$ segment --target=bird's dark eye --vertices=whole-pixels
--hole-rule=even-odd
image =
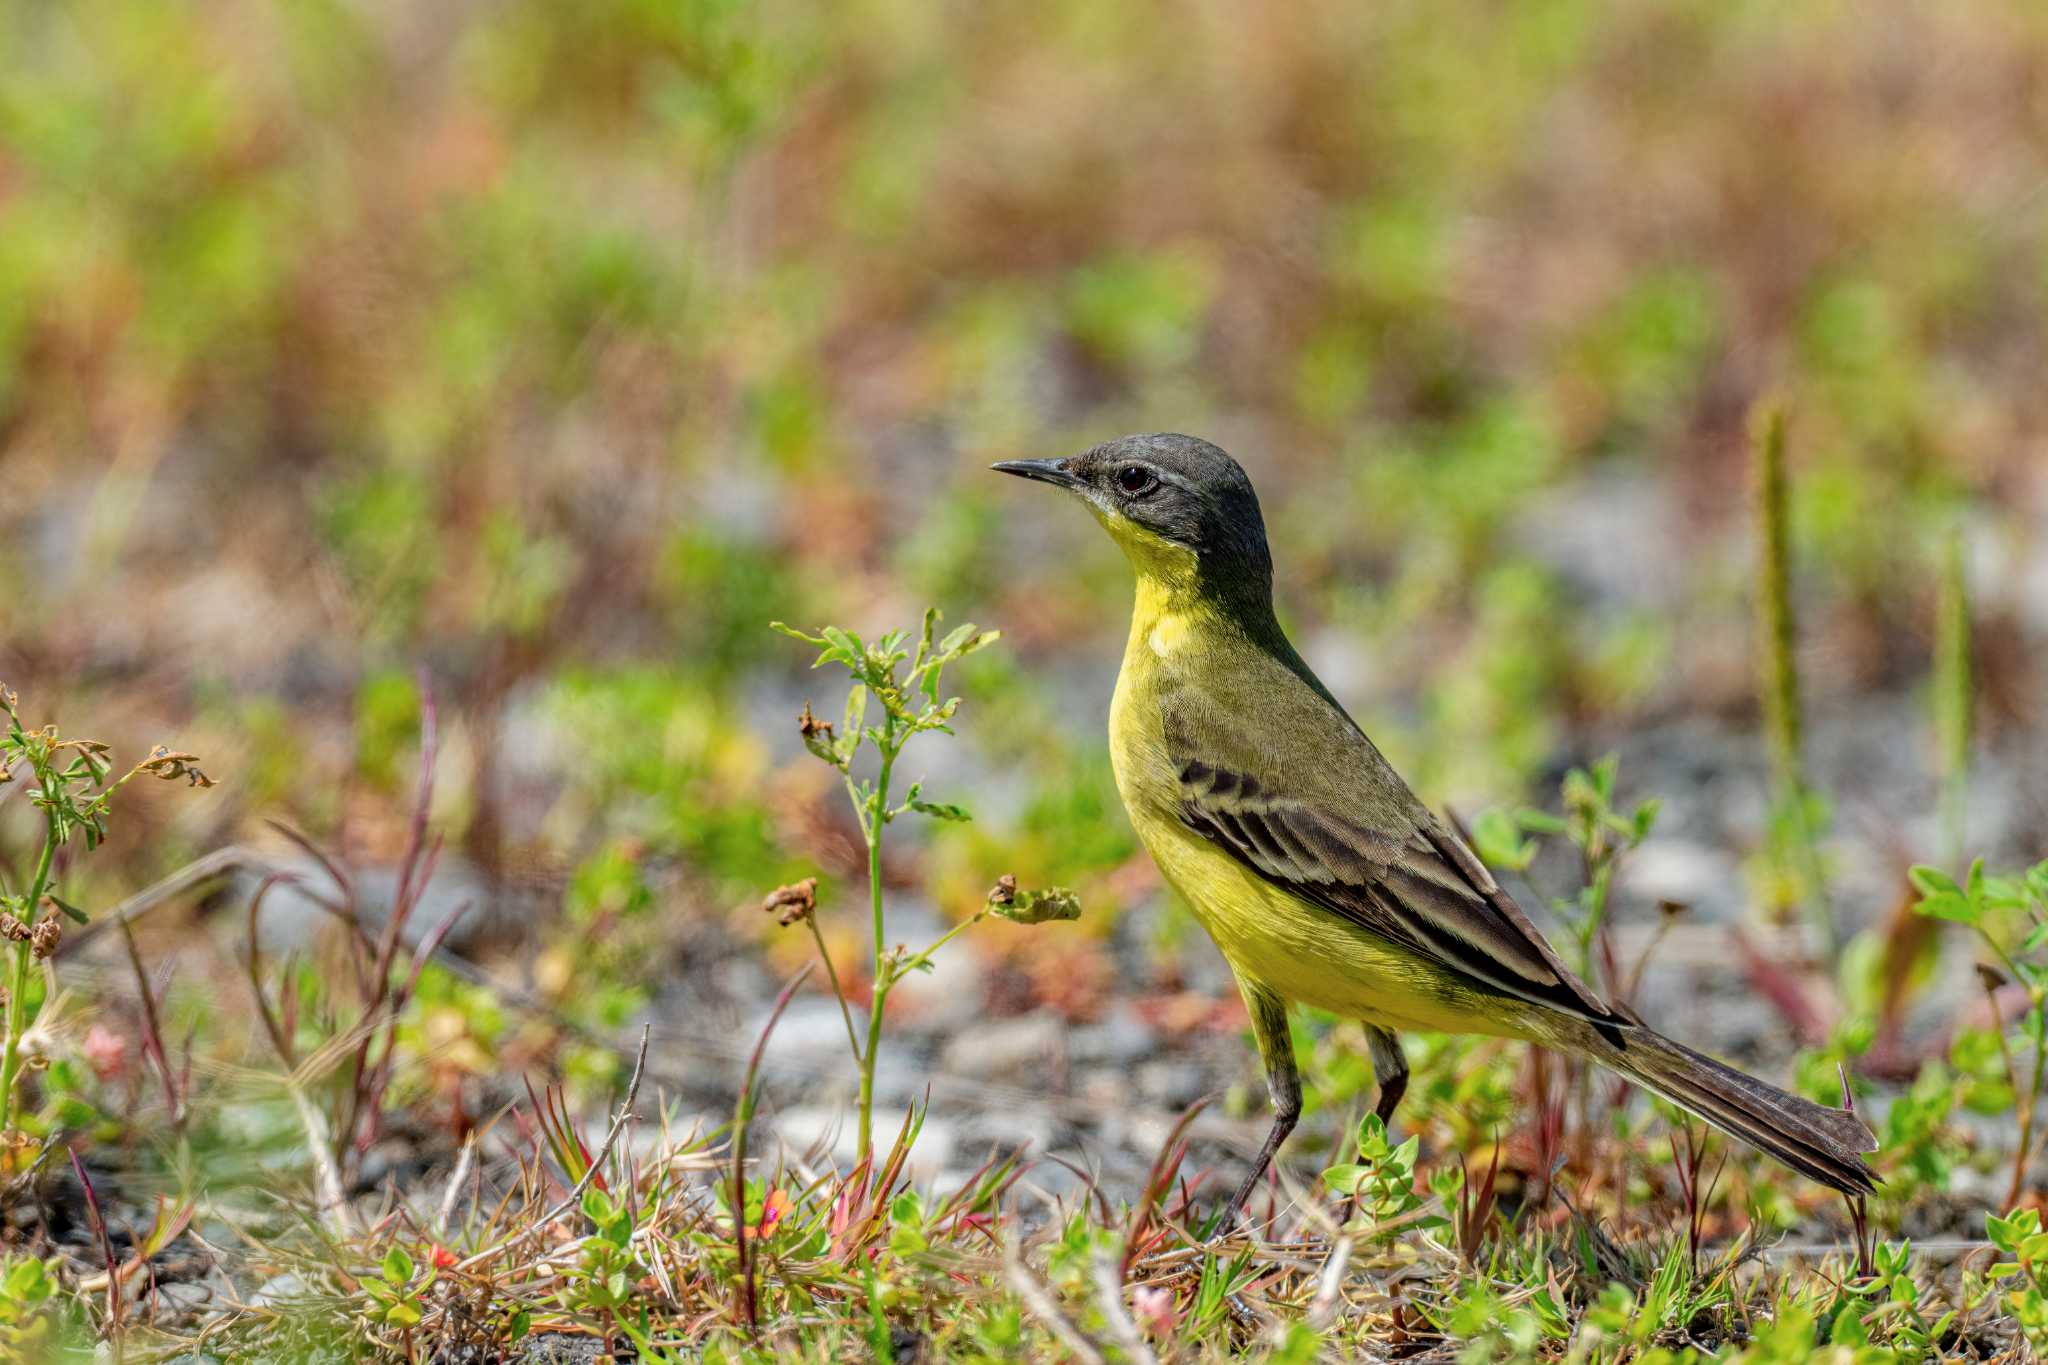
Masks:
[[[1119,490],[1128,495],[1135,496],[1143,494],[1156,486],[1159,481],[1152,473],[1141,466],[1135,465],[1128,465],[1117,470],[1114,477]]]

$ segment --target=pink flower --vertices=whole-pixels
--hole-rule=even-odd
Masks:
[[[106,1081],[126,1071],[128,1060],[128,1043],[126,1037],[96,1022],[89,1028],[83,1043],[84,1056],[96,1076],[102,1081]]]
[[[1162,1286],[1142,1285],[1132,1290],[1132,1307],[1139,1326],[1151,1337],[1161,1339],[1172,1337],[1178,1325],[1179,1316],[1176,1310],[1172,1291]]]

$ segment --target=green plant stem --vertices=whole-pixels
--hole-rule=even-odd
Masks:
[[[896,966],[893,974],[898,978],[929,963],[932,957],[955,937],[978,924],[990,912],[984,907],[965,921],[958,923],[925,948]]]
[[[33,963],[32,945],[26,940],[13,943],[13,959],[6,1005],[6,1032],[4,1052],[0,1052],[0,1137],[10,1133],[13,1129],[15,1092],[21,1064],[20,1045],[26,1026],[26,990]],[[24,906],[24,913],[31,928],[47,886],[59,835],[55,810],[46,812],[46,837]]]
[[[867,1162],[871,1158],[874,1078],[885,1004],[892,983],[886,959],[884,909],[880,852],[882,831],[887,819],[889,789],[895,755],[893,724],[886,722],[879,772],[863,821],[868,857],[871,907],[873,975],[866,1043],[861,1051],[856,1166]]]

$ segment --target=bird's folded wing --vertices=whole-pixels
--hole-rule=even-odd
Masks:
[[[1509,995],[1604,1023],[1623,1019],[1572,973],[1478,859],[1423,809],[1396,829],[1367,828],[1323,801],[1291,794],[1269,777],[1262,780],[1199,756],[1184,733],[1169,740],[1180,779],[1181,819],[1263,877],[1415,954]]]

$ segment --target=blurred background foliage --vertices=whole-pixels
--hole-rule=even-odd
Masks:
[[[1767,391],[1790,399],[1799,594],[1813,708],[1926,687],[1942,539],[1961,525],[1973,584],[1982,746],[2035,733],[2048,605],[2043,319],[2048,308],[2048,18],[2024,6],[1560,0],[1260,6],[658,0],[44,5],[0,2],[0,551],[0,676],[63,714],[99,717],[125,747],[174,733],[226,783],[213,797],[137,811],[98,876],[136,883],[280,814],[388,864],[401,846],[425,672],[441,705],[440,814],[466,863],[500,884],[565,888],[570,917],[629,915],[651,895],[759,930],[738,908],[785,876],[858,874],[858,845],[798,747],[792,717],[811,686],[766,620],[904,625],[929,601],[1007,635],[962,671],[970,756],[929,777],[978,812],[909,870],[956,914],[1000,871],[1081,886],[1095,936],[1150,885],[1114,799],[1101,735],[1128,587],[1116,553],[1087,522],[984,473],[990,459],[1066,453],[1128,430],[1184,429],[1224,443],[1254,472],[1277,543],[1284,612],[1312,661],[1432,801],[1513,802],[1622,735],[1696,716],[1755,734],[1746,414]],[[1025,970],[1082,1012],[1100,1001],[1083,939],[1016,935]],[[2048,823],[2048,778],[2005,794],[2021,844]],[[1893,729],[1934,791],[1932,733]]]

